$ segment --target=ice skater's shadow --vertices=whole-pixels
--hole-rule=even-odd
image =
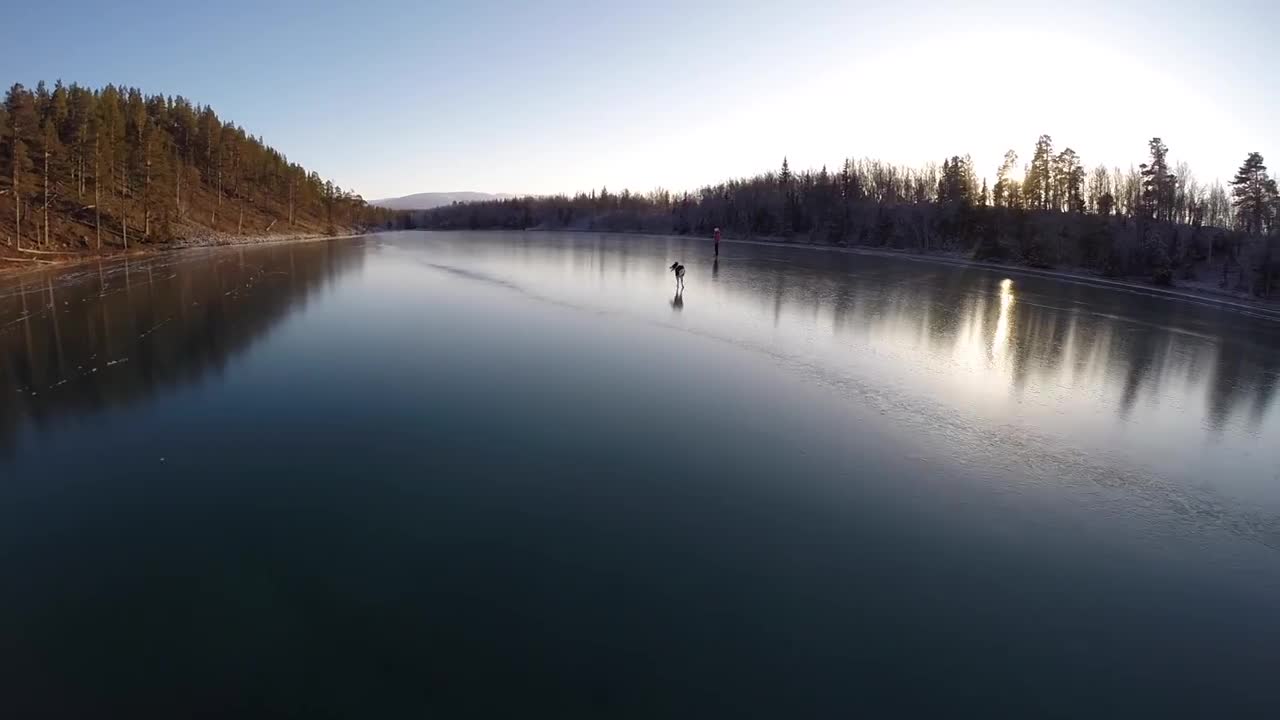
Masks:
[[[676,311],[681,311],[684,306],[682,291],[678,290],[670,302],[671,307]]]

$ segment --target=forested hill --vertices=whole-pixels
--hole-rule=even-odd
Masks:
[[[778,238],[812,243],[880,247],[923,252],[944,252],[1038,266],[1089,270],[1113,276],[1143,277],[1162,284],[1198,284],[1262,296],[1280,295],[1280,216],[1276,187],[1259,153],[1249,153],[1229,185],[1199,182],[1184,163],[1170,164],[1168,147],[1157,137],[1148,144],[1149,161],[1136,168],[1087,167],[1070,147],[1056,152],[1048,135],[1038,138],[1029,163],[1020,165],[1016,151],[1009,150],[989,186],[966,155],[921,168],[902,167],[874,160],[846,160],[838,169],[794,172],[784,159],[780,169],[679,194],[660,190],[643,194],[608,191],[451,205],[404,217],[411,225],[433,228],[543,228],[709,235],[718,226],[730,237]]]
[[[0,117],[0,256],[23,257],[53,250],[111,250],[146,244],[268,234],[326,233],[387,221],[388,211],[368,207],[362,198],[307,170],[234,123],[220,117],[211,107],[198,105],[180,96],[146,95],[139,89],[109,85],[96,89],[58,82],[51,88],[42,81],[32,90],[15,83],[6,93]]]

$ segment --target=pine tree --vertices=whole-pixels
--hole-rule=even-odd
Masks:
[[[1084,212],[1084,182],[1085,174],[1083,166],[1074,150],[1068,147],[1057,155],[1054,162],[1054,176],[1055,196],[1052,208],[1059,211]]]
[[[9,151],[8,158],[11,168],[11,188],[14,197],[15,217],[15,243],[17,248],[21,248],[23,208],[23,183],[27,173],[32,170],[33,164],[29,154],[29,147],[26,139],[34,136],[38,123],[35,101],[31,93],[21,84],[14,84],[8,91],[5,101]]]
[[[47,246],[53,241],[48,218],[49,206],[52,199],[49,194],[49,186],[50,182],[59,183],[66,175],[66,142],[72,139],[69,124],[70,109],[68,91],[62,81],[58,80],[51,95],[48,109],[41,119],[44,124],[43,148],[45,164],[44,175],[45,190],[44,207],[45,219],[44,223],[45,231],[44,242]],[[57,197],[56,185],[54,197]]]
[[[101,170],[103,125],[100,114],[96,110],[88,118],[88,134],[92,140],[93,175],[94,179],[94,219],[96,242],[96,247],[100,251],[102,247],[101,202]]]
[[[98,105],[100,175],[95,178],[95,185],[102,185],[104,179],[108,198],[113,199],[119,193],[120,216],[123,230],[125,221],[123,187],[123,160],[127,151],[127,139],[124,127],[124,118],[119,89],[109,84],[101,92]],[[98,204],[102,205],[104,201],[99,195]],[[127,247],[127,231],[124,236]]]
[[[789,166],[788,160],[785,156],[778,176],[778,182],[783,194],[781,213],[782,223],[781,232],[783,236],[788,237],[794,232],[796,215],[795,208],[795,200],[793,186],[795,178]]]
[[[132,202],[135,188],[143,187],[144,220],[143,227],[145,234],[146,216],[145,178],[147,162],[147,131],[148,121],[145,104],[140,91],[132,87],[127,94],[125,102],[125,124],[128,135],[125,143],[126,151],[124,158],[122,183],[124,195]],[[125,249],[128,249],[128,204],[122,213]]]
[[[1142,180],[1141,200],[1146,216],[1162,221],[1171,220],[1174,196],[1175,178],[1168,168],[1167,157],[1168,149],[1159,137],[1155,137],[1148,143],[1152,162],[1140,165]]]
[[[333,233],[335,228],[334,221],[334,208],[336,204],[337,196],[337,192],[334,185],[331,181],[327,181],[323,187],[323,198],[326,211],[327,225],[328,232]]]
[[[1017,198],[1019,194],[1018,181],[1014,179],[1014,174],[1017,170],[1017,163],[1018,157],[1015,151],[1011,149],[1006,152],[1003,162],[998,172],[997,179],[992,195],[993,205],[997,207],[1018,207]]]
[[[1239,227],[1247,233],[1262,234],[1273,225],[1278,193],[1276,181],[1270,177],[1261,154],[1252,151],[1231,182],[1233,202]]]
[[[49,112],[46,116],[52,123],[61,140],[65,139],[70,137],[68,122],[70,114],[69,90],[59,79],[55,84],[55,88],[51,96]]]
[[[175,214],[177,219],[183,218],[185,214],[182,198],[185,185],[188,192],[199,180],[192,177],[195,172],[198,129],[198,118],[192,104],[181,95],[174,99],[172,111],[170,115],[171,134],[175,158],[174,180],[175,184]]]
[[[6,181],[10,180],[10,176],[4,171],[4,165],[7,154],[11,149],[8,144],[6,139],[9,132],[9,124],[7,108],[3,102],[0,102],[0,179]]]
[[[1052,200],[1053,158],[1052,138],[1047,134],[1040,136],[1037,141],[1031,164],[1026,174],[1026,178],[1023,185],[1023,195],[1028,207],[1040,209],[1050,209]]]
[[[86,187],[86,176],[89,163],[88,159],[92,140],[90,132],[90,123],[93,113],[93,94],[73,83],[69,88],[68,113],[65,135],[69,140],[72,153],[72,177],[78,198],[83,199]]]
[[[53,118],[49,117],[42,121],[40,137],[40,155],[42,162],[42,218],[43,234],[41,240],[44,245],[49,245],[51,241],[49,214],[51,173],[58,171],[61,164],[63,150]]]
[[[298,199],[298,189],[299,181],[303,174],[302,168],[298,166],[290,166],[288,174],[289,178],[288,203],[288,224],[291,229],[295,224],[295,210]]]
[[[1099,206],[1101,197],[1105,194],[1110,194],[1112,190],[1110,172],[1103,166],[1097,166],[1092,172],[1089,177],[1088,190],[1088,207],[1101,214]],[[1114,204],[1114,196],[1112,200]]]
[[[973,201],[976,191],[974,187],[975,182],[968,158],[963,159],[958,156],[943,161],[942,174],[937,185],[939,202],[969,203]]]
[[[78,211],[71,198],[85,200],[80,209],[91,210],[98,248],[111,241],[102,230],[119,225],[120,241],[128,248],[130,231],[140,229],[145,236],[171,237],[192,203],[209,202],[209,214],[200,217],[215,226],[223,202],[237,203],[237,231],[244,233],[288,219],[292,226],[321,226],[326,218],[322,178],[288,162],[283,155],[205,107],[198,108],[184,99],[144,94],[138,89],[107,86],[98,91],[59,82],[51,87],[41,82],[33,92],[15,84],[0,107],[0,192],[14,214],[6,237],[11,245],[29,242],[55,244],[73,233],[77,221],[59,222],[58,218]],[[331,206],[335,226],[348,220],[385,217],[354,194],[336,190]]]
[[[962,159],[961,177],[967,202],[973,203],[978,201],[980,189],[977,175],[974,168],[974,164],[971,156],[967,153]]]
[[[1098,196],[1096,210],[1099,215],[1106,217],[1111,215],[1115,207],[1115,200],[1113,196],[1110,192],[1105,192]]]

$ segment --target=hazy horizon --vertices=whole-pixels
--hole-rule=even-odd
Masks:
[[[15,8],[12,27],[59,27],[60,51],[52,54],[39,33],[18,34],[11,45],[9,83],[63,80],[94,86],[112,82],[205,103],[307,167],[372,200],[427,192],[550,194],[600,189],[684,190],[777,167],[785,155],[795,169],[833,167],[850,155],[915,166],[970,153],[980,175],[993,178],[1004,151],[1014,148],[1025,163],[1039,134],[1052,134],[1056,148],[1073,147],[1085,164],[1127,167],[1145,159],[1147,139],[1160,135],[1170,148],[1170,163],[1185,161],[1204,182],[1228,178],[1251,150],[1276,161],[1280,106],[1272,70],[1278,53],[1267,32],[1280,25],[1280,8],[1260,1],[1205,8],[1188,2],[1109,4],[1087,0],[1067,7],[985,4],[958,9],[936,2],[865,3],[849,7],[800,2],[781,11],[757,1],[730,9],[670,2],[615,8],[573,1],[512,8],[490,3],[425,7],[393,0],[362,5],[285,3],[269,7],[235,1],[220,14],[150,2],[115,9],[64,1]],[[97,22],[57,23],[70,15]]]

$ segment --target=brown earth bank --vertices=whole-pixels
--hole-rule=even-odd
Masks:
[[[91,248],[70,248],[62,251],[37,249],[17,251],[10,247],[0,247],[0,278],[56,267],[68,266],[83,262],[129,258],[142,258],[175,251],[204,247],[248,245],[319,240],[333,240],[360,236],[363,232],[345,228],[336,230],[334,234],[322,233],[285,233],[249,235],[236,235],[224,233],[209,233],[160,244],[143,242],[133,243],[127,251],[122,248],[105,248],[101,251]]]
[[[354,228],[384,224],[394,213],[370,206],[358,195],[306,169],[243,128],[182,96],[149,95],[136,88],[112,85],[96,88],[58,82],[51,86],[41,81],[31,90],[17,82],[9,88],[0,107],[0,268],[38,267],[80,258],[154,252],[167,248],[343,234]]]
[[[0,188],[0,276],[84,260],[147,255],[184,248],[322,238],[351,235],[360,227],[348,213],[331,223],[323,211],[295,212],[291,225],[288,208],[268,200],[219,196],[217,192],[199,185],[185,187],[179,205],[174,194],[164,206],[154,198],[115,198],[95,204],[92,197],[77,197],[73,188],[58,182],[52,191],[46,214],[42,193],[29,193],[16,205],[9,188]],[[20,224],[15,220],[18,208],[22,211]]]

